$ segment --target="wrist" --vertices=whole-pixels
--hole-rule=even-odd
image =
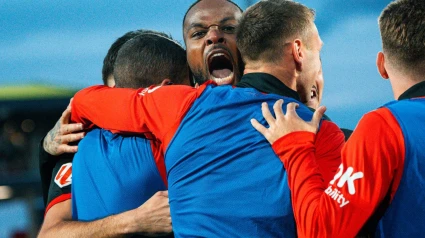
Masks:
[[[143,226],[143,220],[145,219],[146,215],[143,209],[141,212],[141,209],[136,208],[136,209],[131,210],[120,214],[118,218],[121,223],[121,228],[120,230],[122,234],[131,234],[143,232],[146,230]]]

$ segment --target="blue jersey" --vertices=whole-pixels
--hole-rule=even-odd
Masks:
[[[136,208],[142,204],[158,191],[166,190],[166,187],[158,171],[152,152],[150,141],[142,137],[126,136],[117,135],[102,129],[92,129],[79,144],[79,149],[74,158],[73,165],[72,208],[73,220],[90,221]]]
[[[249,118],[255,118],[265,124],[260,108],[261,102],[266,101],[270,106],[282,97],[272,94],[263,94],[251,88],[237,88],[231,89],[231,85],[218,87],[207,87],[185,116],[166,151],[165,158],[168,177],[170,204],[171,214],[176,234],[183,237],[193,236],[210,237],[296,237],[295,222],[293,216],[289,190],[284,167],[264,137],[253,128],[249,122]],[[312,112],[302,105],[297,112],[301,117],[310,121]],[[287,103],[296,101],[285,97],[285,108]]]
[[[425,220],[425,155],[424,151],[425,145],[425,98],[415,98],[388,103],[385,107],[392,112],[400,127],[404,138],[405,150],[403,174],[393,199],[390,205],[379,223],[377,233],[377,237],[421,237],[425,235],[425,228],[424,224]]]
[[[162,143],[161,148],[164,152],[168,183],[170,207],[174,233],[176,237],[296,237],[296,232],[286,171],[267,140],[251,126],[250,119],[255,118],[265,125],[261,110],[261,102],[267,102],[270,107],[279,99],[284,99],[284,110],[288,102],[295,102],[300,105],[296,113],[305,120],[311,120],[312,112],[296,99],[275,94],[263,94],[272,90],[259,91],[251,87],[255,82],[263,82],[270,88],[279,91],[278,87],[285,87],[279,80],[270,75],[256,74],[246,81],[247,88],[206,84],[197,89],[181,86],[152,87],[135,91],[127,89],[112,89],[104,87],[95,87],[82,91],[74,97],[73,116],[74,121],[88,122],[92,121],[99,126],[121,132],[129,132],[150,133]],[[335,171],[340,163],[340,150],[331,149],[337,153],[334,158],[319,160]],[[88,106],[97,100],[108,100],[98,107]],[[326,157],[327,153],[320,146],[317,153]],[[287,91],[297,96],[296,92],[286,87]],[[338,129],[342,143],[344,139],[341,131]],[[103,118],[96,116],[102,111]],[[245,75],[242,81],[250,76]]]

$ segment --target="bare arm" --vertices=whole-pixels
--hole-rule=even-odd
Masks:
[[[138,208],[91,222],[72,221],[71,210],[71,199],[57,204],[49,209],[46,215],[38,237],[101,237],[121,237],[126,234],[141,233],[145,235],[169,234],[172,230],[168,199],[168,191],[161,191],[154,194],[151,198]]]

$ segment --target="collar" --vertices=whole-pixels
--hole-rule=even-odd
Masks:
[[[407,90],[402,94],[399,96],[398,100],[408,99],[418,97],[424,97],[425,95],[425,81],[423,81],[421,82],[416,84]]]
[[[300,98],[297,92],[288,87],[278,79],[270,74],[264,73],[250,73],[243,75],[240,82],[236,84],[236,87],[247,88],[252,88],[256,89],[261,92],[266,93],[270,93],[288,97],[292,98],[300,102]]]

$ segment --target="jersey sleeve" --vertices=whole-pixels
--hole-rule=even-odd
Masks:
[[[39,145],[39,169],[41,181],[43,197],[44,205],[47,206],[48,204],[49,190],[51,185],[53,172],[56,166],[59,161],[72,161],[74,154],[70,153],[65,153],[58,156],[53,156],[46,152],[43,147],[43,140],[45,139],[42,139]]]
[[[72,121],[77,122],[81,122],[86,128],[94,125],[111,131],[115,133],[144,133],[148,136],[151,132],[158,139],[163,140],[167,132],[177,124],[178,124],[193,102],[202,92],[206,85],[204,85],[197,89],[188,86],[178,85],[152,87],[144,89],[112,88],[104,86],[95,86],[84,89],[78,92],[74,97],[72,103]]]
[[[315,157],[315,134],[306,132],[297,132],[289,134],[281,138],[273,144],[273,148],[279,156],[288,172],[288,182],[291,189],[291,193],[298,234],[301,237],[354,237],[374,212],[386,195],[390,192],[392,197],[399,183],[404,159],[404,139],[400,128],[394,117],[388,109],[382,108],[365,115],[360,122],[342,151],[342,162],[336,174],[329,184],[325,185],[318,165],[319,161]]]
[[[341,163],[341,152],[343,147],[345,143],[345,138],[343,133],[340,129],[336,124],[332,122],[327,120],[323,120],[314,142],[315,146],[315,154],[316,160],[325,183],[326,184],[332,179],[339,166]]]
[[[50,208],[57,204],[66,200],[71,199],[72,172],[72,157],[61,157],[57,162],[51,173],[51,179],[49,188],[48,192],[47,205],[45,212],[45,215]]]

